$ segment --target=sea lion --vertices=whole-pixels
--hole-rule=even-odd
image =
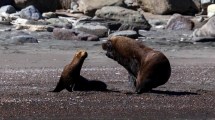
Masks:
[[[75,85],[80,79],[81,78],[80,73],[84,60],[87,58],[88,54],[86,51],[82,50],[78,51],[74,56],[73,59],[70,64],[66,65],[64,68],[59,81],[56,87],[53,91],[54,92],[59,92],[66,88],[68,91],[72,92],[75,86]]]
[[[131,81],[136,90],[134,91],[137,93],[147,92],[151,90],[153,88],[155,88],[166,83],[170,77],[171,73],[171,67],[169,61],[165,55],[162,52],[153,50],[153,49],[146,46],[142,43],[133,39],[127,37],[119,36],[115,36],[110,38],[107,42],[103,43],[102,46],[103,50],[107,51],[106,56],[116,61],[121,65],[128,71],[129,75],[129,81]]]

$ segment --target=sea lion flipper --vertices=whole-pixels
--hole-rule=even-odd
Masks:
[[[75,84],[72,84],[68,86],[67,85],[66,90],[68,90],[69,92],[73,92],[74,90]]]
[[[52,92],[59,92],[63,90],[64,88],[65,90],[64,84],[62,80],[64,78],[61,77],[56,87]]]

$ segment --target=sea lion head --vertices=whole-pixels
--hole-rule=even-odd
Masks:
[[[80,51],[76,52],[75,57],[81,59],[85,59],[88,55],[88,53],[84,50],[78,50]]]
[[[103,51],[104,49],[107,53],[106,54],[107,57],[112,58],[114,57],[114,50],[113,45],[111,40],[108,40],[108,41],[102,44]]]

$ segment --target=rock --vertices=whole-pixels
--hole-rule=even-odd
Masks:
[[[207,15],[209,18],[215,15],[215,4],[212,4],[208,6],[207,9]]]
[[[17,25],[15,29],[18,30],[27,29],[31,31],[36,32],[49,31],[50,32],[51,31],[52,32],[54,28],[50,27],[50,26],[36,25],[31,25],[28,24],[24,25]]]
[[[194,26],[193,20],[192,22],[190,19],[186,18],[183,16],[179,14],[175,14],[172,16],[171,17],[167,23],[166,28],[166,29],[171,30],[192,30]]]
[[[66,29],[55,28],[53,31],[53,34],[56,39],[63,40],[78,40],[78,38],[75,33],[75,31]]]
[[[122,22],[122,23],[124,26],[125,27],[136,28],[135,31],[139,30],[137,29],[143,29],[148,30],[152,27],[151,26],[142,14],[141,14],[137,11],[132,10],[124,8],[117,6],[108,6],[104,7],[96,11],[96,16],[99,17],[106,19],[109,19],[117,21]],[[122,31],[122,28],[121,29]]]
[[[63,9],[68,10],[66,9],[71,9],[71,4],[73,3],[77,3],[78,0],[58,0],[58,9]]]
[[[93,35],[82,32],[72,29],[64,29],[56,28],[53,30],[53,34],[56,39],[63,40],[75,40],[90,41],[97,41],[99,40],[98,36]]]
[[[0,13],[4,12],[5,13],[12,14],[10,13],[15,13],[16,11],[16,10],[13,6],[9,5],[5,5],[7,6],[2,6],[0,9]]]
[[[194,37],[192,40],[196,42],[215,42],[215,37]]]
[[[0,24],[5,25],[11,25],[11,20],[9,19],[5,19],[4,17],[0,17]]]
[[[32,6],[29,6],[25,8],[20,11],[20,17],[25,19],[32,20],[37,20],[41,19],[41,14],[35,7],[31,5]]]
[[[21,18],[19,18],[17,19],[13,21],[12,20],[12,24],[16,25],[21,24],[27,24],[27,23],[29,20]]]
[[[96,10],[101,8],[105,6],[112,6],[116,5],[119,6],[123,5],[123,0],[79,0],[78,2],[79,6],[78,9],[82,12],[83,12],[88,15],[93,16],[94,16]]]
[[[52,18],[57,18],[57,14],[53,12],[46,12],[42,14],[42,17],[45,18],[49,19]]]
[[[198,17],[196,17],[196,21],[199,22],[203,22],[204,21],[204,17],[200,16]]]
[[[28,6],[32,5],[36,7],[41,13],[43,12],[47,12],[54,11],[60,7],[60,3],[59,0],[14,0],[14,4],[16,8],[21,9],[26,8]],[[62,1],[67,1],[65,0],[64,0]]]
[[[5,25],[11,25],[11,21],[7,19],[3,18],[5,17],[0,16],[0,24]]]
[[[77,2],[71,2],[70,7],[70,9],[74,11],[78,11],[78,6],[79,6]]]
[[[166,20],[154,19],[149,19],[148,21],[150,25],[152,25],[153,28],[160,29],[164,29],[167,23],[167,21]]]
[[[57,18],[53,18],[45,20],[50,24],[48,25],[59,28],[66,28],[71,29],[72,27],[72,23],[70,23],[67,19],[63,19],[59,18],[61,19]]]
[[[33,21],[35,20],[30,20],[19,18],[15,20],[11,23],[15,26],[15,28],[16,30],[29,29],[27,30],[39,32],[44,31],[51,31],[49,30],[54,28],[48,25],[49,23],[43,20]]]
[[[82,32],[80,32],[77,37],[78,37],[79,40],[86,41],[99,41],[99,37],[95,35],[89,34]]]
[[[109,38],[113,36],[124,36],[129,37],[134,39],[138,38],[138,35],[136,31],[130,30],[126,30],[124,31],[118,31],[113,33],[108,36]]]
[[[103,37],[107,36],[108,30],[108,28],[106,26],[102,25],[99,23],[94,22],[92,23],[77,23],[75,27],[74,28],[80,31],[84,31],[83,32],[98,36],[99,37]]]
[[[124,4],[129,8],[134,8],[138,7],[138,5],[137,0],[124,0]]]
[[[138,0],[138,3],[143,10],[147,12],[150,12],[154,14],[169,14],[174,13],[189,14],[193,14],[198,12],[200,8],[197,7],[197,1],[189,0]]]
[[[0,3],[0,7],[3,6],[8,5],[12,5],[14,1],[15,0],[1,0]]]
[[[215,39],[215,16],[214,16],[210,18],[206,24],[205,24],[200,28],[199,29],[195,29],[195,32],[194,30],[192,37],[193,35],[194,39],[197,39],[194,37],[208,37],[206,38],[210,37],[214,37]]]
[[[12,19],[10,18],[10,14],[3,12],[1,13],[0,14],[0,24],[7,25],[11,25]]]
[[[13,44],[18,44],[31,43],[38,43],[38,40],[35,38],[29,35],[17,35],[19,36],[15,36],[11,38],[8,42],[8,43]]]

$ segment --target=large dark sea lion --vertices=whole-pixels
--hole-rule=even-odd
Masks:
[[[171,67],[169,61],[166,56],[162,53],[146,46],[142,43],[133,39],[127,37],[119,36],[115,36],[110,38],[107,42],[102,44],[102,46],[103,50],[107,51],[106,56],[116,61],[121,65],[128,71],[129,75],[129,81],[131,81],[136,90],[135,91],[136,93],[140,93],[149,91],[153,88],[155,88],[166,83],[170,77],[171,73]]]

